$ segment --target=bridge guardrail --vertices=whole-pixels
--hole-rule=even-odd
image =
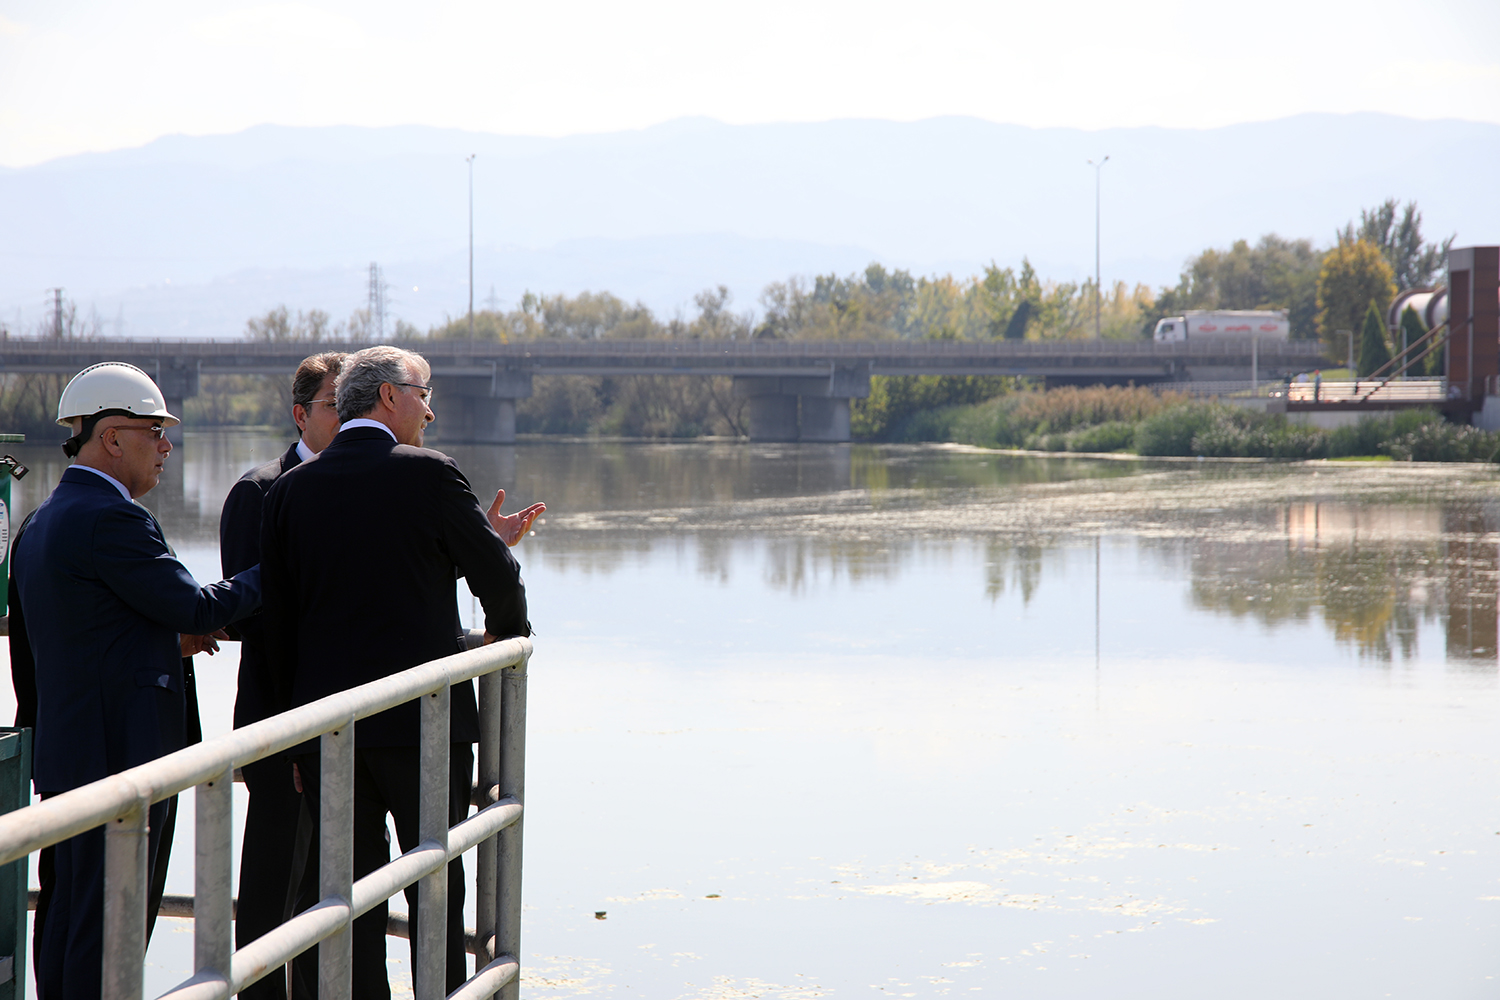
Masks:
[[[1423,377],[1400,381],[1383,381],[1379,379],[1349,380],[1323,380],[1320,386],[1313,382],[1297,382],[1277,387],[1278,393],[1284,393],[1288,402],[1305,403],[1371,403],[1394,402],[1408,403],[1427,402],[1438,404],[1448,400],[1448,380],[1443,377]]]
[[[151,804],[195,787],[195,974],[166,994],[174,1000],[222,1000],[272,972],[315,944],[319,946],[319,995],[326,1000],[350,1000],[352,920],[414,883],[418,883],[417,948],[412,977],[416,1000],[439,1000],[445,996],[446,864],[476,846],[476,972],[453,998],[518,997],[527,661],[533,649],[529,639],[513,638],[430,662],[327,697],[0,817],[0,866],[99,826],[106,826],[103,997],[107,1000],[140,1000],[143,992],[147,887],[147,813]],[[324,794],[320,798],[320,902],[241,949],[232,948],[232,774],[236,767],[289,749],[319,736]],[[421,698],[419,845],[383,867],[353,882],[352,828],[355,721]],[[450,686],[478,677],[479,685],[478,777],[487,805],[455,826],[448,828]]]

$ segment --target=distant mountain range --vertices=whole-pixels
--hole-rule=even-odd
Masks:
[[[1012,267],[1027,255],[1043,276],[1072,281],[1093,273],[1095,172],[1085,161],[1102,156],[1104,280],[1173,284],[1186,258],[1202,249],[1272,232],[1329,243],[1336,228],[1386,197],[1418,200],[1429,239],[1457,233],[1459,245],[1500,242],[1500,125],[1356,114],[1314,115],[1214,129],[1033,129],[962,118],[737,126],[690,118],[639,131],[549,139],[416,127],[253,128],[230,136],[165,137],[137,149],[74,156],[0,174],[0,322],[26,333],[46,315],[49,287],[61,286],[83,315],[97,314],[106,333],[138,337],[235,337],[247,319],[283,302],[294,309],[323,308],[341,320],[366,302],[368,263],[379,261],[390,285],[391,314],[423,328],[467,310],[467,155],[474,152],[475,299],[513,306],[524,292],[608,290],[665,314],[693,312],[693,293],[722,283],[734,291],[734,308],[752,309],[764,284],[796,274],[851,272],[874,260],[920,273],[975,274],[990,260]]]

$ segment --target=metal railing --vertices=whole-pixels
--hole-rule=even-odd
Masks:
[[[463,1000],[500,995],[507,1000],[518,997],[527,661],[533,649],[529,639],[515,638],[442,658],[317,701],[0,817],[0,866],[99,826],[106,826],[102,997],[106,1000],[142,1000],[147,896],[147,815],[151,804],[195,787],[194,975],[163,995],[174,1000],[219,1000],[233,995],[318,944],[319,995],[325,1000],[351,998],[352,921],[414,883],[418,884],[417,937],[413,979],[415,1000],[440,1000],[446,991],[447,863],[476,847],[476,974],[450,996]],[[276,754],[316,737],[321,737],[319,902],[238,951],[232,947],[232,777],[235,767]],[[354,722],[420,698],[419,845],[355,882],[352,851]],[[449,829],[449,757],[451,685],[479,678],[478,783],[488,805]]]
[[[1443,377],[1423,377],[1397,381],[1369,378],[1354,380],[1324,380],[1319,384],[1315,382],[1296,382],[1276,387],[1278,393],[1284,393],[1288,402],[1355,403],[1373,402],[1408,403],[1442,403],[1448,399],[1448,380]]]
[[[1153,383],[1149,387],[1160,394],[1179,394],[1197,398],[1264,398],[1273,396],[1282,383],[1247,379],[1243,380],[1195,381],[1172,381]]]

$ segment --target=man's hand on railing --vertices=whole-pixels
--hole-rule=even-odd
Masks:
[[[181,656],[187,658],[201,652],[213,656],[219,649],[218,640],[230,641],[230,636],[222,629],[207,635],[196,635],[180,634],[180,642]]]
[[[499,513],[505,498],[505,490],[498,489],[494,502],[485,514],[492,527],[507,545],[513,547],[524,537],[537,517],[547,509],[544,503],[535,503],[517,514],[503,515]]]

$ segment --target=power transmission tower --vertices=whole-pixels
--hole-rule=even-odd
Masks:
[[[369,267],[368,310],[368,330],[372,335],[371,339],[379,341],[384,339],[387,286],[383,278],[383,274],[378,263],[372,262]]]
[[[48,289],[53,295],[53,338],[60,340],[63,336],[63,315],[62,294],[64,289],[60,287]]]

